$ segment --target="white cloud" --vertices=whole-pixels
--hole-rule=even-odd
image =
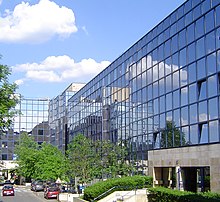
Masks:
[[[21,85],[25,82],[21,79],[19,79],[14,82],[14,83],[18,85]]]
[[[0,0],[0,5],[1,5],[3,0]]]
[[[11,68],[16,75],[16,72],[22,72],[26,75],[24,79],[17,80],[17,83],[24,84],[22,83],[26,80],[31,80],[49,82],[61,82],[69,80],[70,81],[81,81],[85,79],[85,78],[90,79],[97,75],[100,72],[110,64],[110,62],[108,61],[103,61],[99,63],[94,60],[90,58],[88,59],[84,59],[78,63],[76,63],[73,59],[66,55],[62,56],[50,56],[48,57],[43,61],[39,63],[33,63],[19,64]]]
[[[23,2],[15,7],[13,11],[5,10],[4,17],[0,16],[0,25],[1,29],[0,36],[0,41],[5,42],[20,42],[39,43],[48,40],[55,35],[62,37],[67,37],[78,30],[75,24],[75,17],[73,11],[64,6],[60,7],[56,3],[49,0],[40,0],[38,4],[31,5],[27,2]]]

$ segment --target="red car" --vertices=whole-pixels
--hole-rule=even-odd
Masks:
[[[44,194],[44,198],[48,199],[53,198],[57,198],[59,193],[60,193],[60,189],[57,187],[49,187],[45,190]]]
[[[2,189],[2,196],[14,196],[15,194],[14,189],[12,185],[4,185]]]

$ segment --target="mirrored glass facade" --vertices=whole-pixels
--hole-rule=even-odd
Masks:
[[[173,148],[216,143],[220,142],[219,127],[219,108],[220,102],[219,98],[220,84],[220,2],[217,0],[188,0],[127,50],[78,92],[69,99],[68,109],[69,113],[69,129],[70,139],[80,133],[93,139],[109,139],[114,142],[122,140],[127,142],[129,146],[131,160],[147,160],[148,151],[169,148]]]
[[[21,98],[19,103],[17,104],[16,109],[20,111],[21,112],[19,116],[15,117],[13,125],[12,125],[10,130],[3,134],[1,134],[1,138],[0,142],[1,148],[1,153],[0,160],[15,160],[16,156],[14,154],[14,150],[15,146],[19,144],[20,134],[25,133],[23,132],[27,133],[34,138],[34,139],[38,144],[42,144],[44,141],[48,143],[49,138],[49,134],[48,113],[49,99],[47,98],[39,99],[41,98],[31,99],[25,98]]]

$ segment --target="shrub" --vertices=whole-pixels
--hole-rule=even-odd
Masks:
[[[220,202],[220,194],[213,193],[209,192],[201,193],[196,193],[184,191],[174,190],[162,187],[159,187],[155,188],[150,188],[148,189],[149,193],[148,198],[149,202],[207,202],[209,201],[214,202]]]
[[[110,191],[109,192],[102,196],[100,199],[111,193],[115,191],[124,190],[130,190],[140,188],[148,187],[152,186],[152,177],[146,176],[140,176],[136,175],[138,176],[125,177],[119,178],[109,179],[105,181],[98,182],[95,184],[91,186],[86,188],[84,191],[84,199],[89,201],[93,201],[95,198],[108,191]]]

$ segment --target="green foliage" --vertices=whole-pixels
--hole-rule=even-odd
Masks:
[[[185,140],[185,134],[180,132],[180,130],[176,128],[175,123],[171,121],[166,121],[166,128],[162,130],[161,137],[161,143],[160,143],[162,148],[166,147],[170,148],[171,147],[178,147],[182,145],[185,145],[186,141]]]
[[[174,190],[162,187],[159,187],[155,188],[150,188],[148,189],[149,193],[148,198],[149,202],[207,202],[209,201],[216,202],[220,201],[220,194],[213,193],[209,192],[201,193],[195,193],[184,191]]]
[[[41,146],[40,150],[38,152],[38,160],[35,165],[36,170],[35,174],[39,179],[48,180],[50,179],[55,180],[59,178],[62,179],[64,178],[64,174],[66,171],[66,167],[65,158],[62,152],[56,147],[55,147],[52,145],[44,142]]]
[[[124,190],[130,190],[140,188],[148,187],[152,186],[152,181],[153,181],[152,177],[146,176],[140,176],[136,175],[138,176],[130,176],[119,178],[107,179],[109,180],[99,182],[91,186],[86,188],[84,191],[84,199],[89,201],[93,201],[95,198],[108,191],[111,189],[111,191],[106,194],[110,194],[115,191]],[[101,196],[103,197],[107,196],[105,195]]]
[[[8,78],[8,77],[11,73],[8,66],[2,65],[0,63],[0,132],[2,132],[8,129],[10,126],[13,120],[14,116],[18,114],[20,112],[14,109],[19,100],[17,96],[15,94],[16,88],[17,90],[17,86],[18,85],[9,83]]]
[[[127,152],[126,147],[119,144],[114,144],[109,141],[98,141],[93,142],[88,138],[81,134],[78,134],[72,141],[68,146],[67,156],[69,163],[69,173],[73,179],[73,177],[80,177],[83,182],[87,182],[95,178],[102,178],[103,174],[108,177],[115,177],[118,175],[122,176],[130,173],[133,168],[126,160]]]
[[[27,136],[29,135],[25,132],[21,134],[20,139],[19,145],[16,145],[15,149],[15,153],[17,157],[17,161],[19,166],[18,169],[19,174],[30,180],[31,178],[35,178],[37,176],[35,175],[36,169],[36,163],[38,160],[38,152],[39,152],[38,148],[38,144],[34,141],[33,137]]]
[[[19,146],[18,144],[15,148],[15,153],[17,156],[17,160],[19,167],[18,166],[18,171],[20,175],[25,177],[27,180],[34,179],[40,179],[47,180],[51,179],[56,180],[59,176],[60,180],[64,178],[64,174],[66,170],[66,166],[65,157],[59,149],[49,144],[45,143],[44,143],[40,146],[35,142],[32,136],[29,136],[26,132],[22,134],[21,134]]]

